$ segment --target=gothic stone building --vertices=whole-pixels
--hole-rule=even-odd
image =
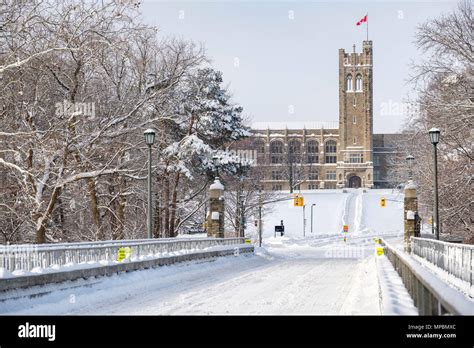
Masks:
[[[297,190],[331,189],[348,187],[359,188],[387,187],[387,159],[395,153],[394,144],[397,134],[373,134],[373,56],[372,41],[363,41],[362,52],[356,53],[355,44],[352,53],[346,53],[343,48],[339,50],[339,122],[308,122],[256,123],[252,125],[252,135],[250,139],[241,143],[236,149],[252,149],[250,157],[254,158],[254,165],[265,169],[265,178],[262,183],[265,190],[288,190],[290,185]]]

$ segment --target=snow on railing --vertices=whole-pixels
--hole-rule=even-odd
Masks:
[[[428,261],[438,267],[444,270],[455,277],[467,282],[472,286],[474,279],[474,245],[469,245],[452,243],[430,239],[418,238],[412,238],[412,253]]]
[[[119,248],[128,247],[131,249],[132,260],[138,260],[149,257],[158,257],[166,253],[181,251],[203,250],[211,247],[244,244],[245,238],[192,238],[186,239],[166,238],[168,239],[123,240],[77,243],[43,244],[38,245],[32,244],[10,245],[0,247],[0,267],[10,272],[17,271],[30,271],[35,268],[47,268],[53,266],[63,266],[69,264],[77,264],[90,262],[113,261],[117,260]]]
[[[408,254],[392,246],[382,239],[381,243],[384,247],[384,253],[400,276],[404,285],[413,299],[415,305],[418,309],[420,315],[443,315],[447,314],[462,315],[474,315],[474,302],[463,293],[450,285],[438,277]]]

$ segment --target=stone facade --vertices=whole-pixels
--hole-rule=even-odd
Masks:
[[[246,140],[234,146],[234,149],[239,150],[247,157],[255,160],[255,165],[266,169],[262,187],[266,190],[288,190],[291,184],[295,190],[330,189],[349,187],[361,187],[368,188],[388,186],[386,165],[389,157],[395,153],[395,147],[385,147],[386,134],[373,134],[373,56],[372,41],[363,41],[361,52],[357,52],[354,44],[352,53],[348,53],[343,49],[339,49],[339,122],[260,122],[252,125],[252,136],[250,141]]]
[[[209,210],[207,218],[207,231],[208,237],[219,238],[223,238],[224,236],[224,187],[216,176],[214,183],[210,185],[209,192]]]

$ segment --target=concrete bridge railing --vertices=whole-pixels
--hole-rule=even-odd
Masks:
[[[413,300],[415,305],[418,309],[420,315],[444,315],[448,314],[459,315],[474,315],[474,302],[461,292],[450,286],[434,274],[429,271],[407,253],[388,244],[385,240],[380,243],[384,246],[385,254],[393,266],[400,276],[405,286]]]
[[[472,287],[474,279],[474,245],[469,245],[452,243],[430,239],[418,238],[412,238],[412,253],[424,259],[462,280],[468,282]]]
[[[171,238],[169,239],[157,239],[109,241],[62,244],[26,245],[9,245],[0,247],[0,268],[3,268],[11,272],[20,270],[23,271],[30,271],[36,267],[45,268],[53,266],[63,266],[69,264],[77,264],[90,262],[111,261],[116,261],[120,247],[129,247],[131,251],[131,260],[141,260],[149,258],[162,256],[173,252],[182,251],[189,252],[202,250],[213,247],[245,244],[244,238],[197,238],[181,239]]]

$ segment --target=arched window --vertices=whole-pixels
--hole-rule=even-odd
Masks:
[[[319,161],[318,152],[319,154],[319,145],[317,141],[311,140],[306,143],[307,149],[307,163],[318,163]]]
[[[289,158],[290,163],[293,163],[300,162],[301,145],[300,141],[296,140],[290,140],[288,144]]]
[[[319,151],[319,145],[317,141],[311,140],[306,143],[307,145],[307,153],[312,153],[312,154],[320,152]]]
[[[275,141],[271,142],[270,146],[271,158],[271,163],[282,163],[283,161],[283,142],[276,140],[278,141]]]
[[[350,75],[347,75],[346,80],[346,91],[352,91],[353,87],[352,89],[352,75],[348,74]]]
[[[289,150],[290,154],[297,154],[301,153],[301,144],[299,141],[295,140],[290,140],[288,144],[289,146]]]
[[[356,91],[362,91],[362,77],[359,73],[356,77]]]
[[[280,141],[272,141],[270,145],[270,152],[273,154],[282,154],[283,152],[283,143]]]

